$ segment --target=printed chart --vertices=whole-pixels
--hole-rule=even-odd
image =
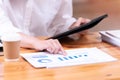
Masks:
[[[48,52],[43,52],[31,53],[21,54],[21,56],[27,60],[31,65],[37,68],[44,67],[51,68],[56,67],[71,66],[85,64],[90,64],[104,62],[114,61],[117,60],[117,59],[100,50],[101,49],[93,48],[80,48],[78,49],[66,50],[68,54],[66,55],[68,56],[64,56],[59,54],[55,55],[46,53]]]

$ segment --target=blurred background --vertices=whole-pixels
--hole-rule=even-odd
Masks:
[[[120,0],[73,0],[73,11],[74,17],[79,18],[77,17],[82,17],[86,18],[93,19],[99,16],[107,13],[108,15],[108,17],[101,22],[95,27],[89,30],[93,31],[108,30],[113,30],[120,29]]]

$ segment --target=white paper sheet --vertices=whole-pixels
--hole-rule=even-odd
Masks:
[[[66,50],[68,54],[67,56],[59,55],[54,55],[43,52],[32,53],[22,54],[20,55],[23,57],[33,66],[37,68],[44,67],[50,68],[57,67],[70,66],[77,65],[86,64],[90,64],[104,62],[114,61],[117,60],[117,59],[100,50],[101,49],[93,48],[80,48],[78,49]]]
[[[120,35],[120,30],[110,30],[106,31],[100,31],[100,32],[102,36],[102,40],[107,42],[113,45],[115,45],[119,47],[120,47],[120,37],[119,33]]]
[[[120,40],[120,30],[108,30],[110,31],[106,31],[106,33],[116,38],[119,38]]]

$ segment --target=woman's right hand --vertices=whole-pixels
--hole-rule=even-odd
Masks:
[[[37,50],[41,50],[39,51],[45,50],[49,52],[49,53],[56,54],[61,54],[66,55],[66,53],[62,46],[57,39],[53,40],[55,39],[51,39],[47,40],[41,40],[34,42],[33,46],[34,45],[33,47]]]
[[[35,37],[29,36],[22,33],[18,33],[21,35],[21,47],[25,48],[29,48],[34,49],[40,51],[46,50],[47,51],[52,54],[61,54],[66,55],[66,53],[62,46],[57,39],[51,39],[45,40],[41,40]]]

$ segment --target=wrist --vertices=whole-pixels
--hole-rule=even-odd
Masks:
[[[37,38],[30,36],[27,35],[22,33],[18,33],[21,35],[21,45],[20,46],[24,48],[34,48],[35,42],[39,41],[38,40]]]

